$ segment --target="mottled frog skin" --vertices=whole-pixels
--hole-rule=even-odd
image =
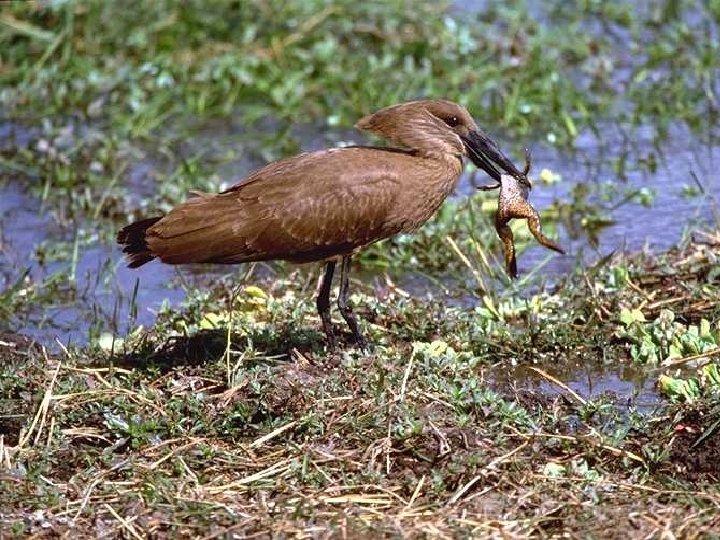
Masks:
[[[500,188],[498,204],[498,209],[495,220],[495,226],[504,248],[504,255],[506,272],[512,278],[517,278],[517,268],[516,255],[512,230],[509,225],[511,219],[526,219],[530,231],[540,244],[563,255],[565,251],[557,244],[545,236],[541,229],[541,223],[538,213],[528,201],[530,186],[529,182],[525,183],[512,175],[502,174],[498,183],[481,187],[482,191]]]

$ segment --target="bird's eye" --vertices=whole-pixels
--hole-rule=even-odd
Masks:
[[[451,127],[455,127],[459,125],[460,121],[457,116],[451,116],[447,118],[446,117],[445,121],[447,125]]]

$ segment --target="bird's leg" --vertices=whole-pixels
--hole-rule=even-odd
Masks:
[[[344,319],[348,325],[358,346],[362,349],[366,350],[368,346],[367,342],[360,332],[356,316],[353,312],[352,308],[349,304],[349,275],[351,263],[351,256],[346,256],[342,258],[341,269],[341,277],[338,304],[339,309]]]
[[[321,319],[324,332],[326,337],[328,348],[332,349],[335,345],[335,338],[332,326],[330,312],[330,294],[336,261],[331,261],[326,263],[323,277],[319,293],[316,300],[317,309]]]

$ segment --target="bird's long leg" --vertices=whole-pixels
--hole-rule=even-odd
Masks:
[[[330,294],[336,261],[331,261],[326,263],[324,270],[324,274],[319,293],[316,300],[317,309],[321,319],[324,332],[327,340],[327,344],[329,348],[334,348],[335,344],[335,338],[332,326],[330,312]]]
[[[341,271],[341,277],[338,304],[339,309],[344,319],[348,325],[358,346],[362,349],[367,349],[367,342],[360,332],[357,319],[349,303],[349,275],[351,263],[351,256],[346,256],[342,258]]]

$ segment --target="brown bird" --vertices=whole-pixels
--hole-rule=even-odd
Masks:
[[[203,263],[233,264],[254,261],[285,260],[297,263],[324,261],[325,265],[317,306],[328,345],[335,346],[330,314],[330,291],[336,264],[342,262],[338,306],[358,345],[365,348],[366,344],[348,300],[351,257],[365,246],[396,234],[415,231],[430,218],[453,190],[463,169],[463,157],[467,156],[499,183],[501,170],[522,182],[528,180],[476,124],[465,108],[447,100],[419,100],[387,107],[361,119],[355,127],[383,137],[402,148],[354,146],[307,153],[269,164],[223,192],[216,194],[201,193],[171,210],[167,215],[135,221],[118,232],[117,240],[133,269],[157,258],[168,264]]]

